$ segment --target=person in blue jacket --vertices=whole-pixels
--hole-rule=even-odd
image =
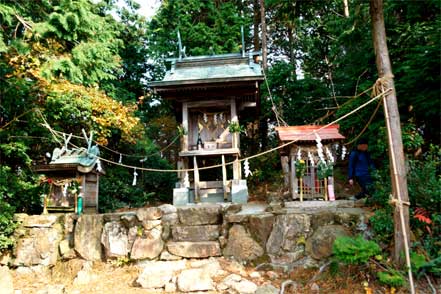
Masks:
[[[368,140],[365,138],[361,138],[357,143],[357,147],[350,153],[349,158],[349,168],[348,172],[349,184],[353,187],[355,179],[360,186],[362,191],[354,196],[355,199],[360,199],[365,197],[369,197],[372,193],[371,193],[373,181],[370,173],[375,167],[368,151]]]

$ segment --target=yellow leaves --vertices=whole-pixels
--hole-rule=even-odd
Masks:
[[[54,83],[49,86],[49,91],[53,92],[60,96],[69,94],[74,99],[79,99],[83,100],[83,104],[91,108],[91,114],[92,127],[96,133],[98,143],[105,145],[108,143],[108,139],[112,134],[112,130],[119,130],[121,133],[121,139],[132,144],[143,135],[143,129],[139,119],[135,116],[134,112],[136,109],[136,105],[124,105],[119,101],[114,100],[98,89],[75,84],[65,81],[58,83]]]

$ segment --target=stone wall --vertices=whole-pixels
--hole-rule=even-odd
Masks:
[[[185,258],[205,258],[219,256],[229,256],[241,262],[251,262],[255,264],[263,264],[268,263],[274,266],[286,267],[315,265],[321,260],[330,256],[333,240],[340,235],[354,235],[366,229],[366,213],[362,208],[353,208],[353,202],[347,201],[321,202],[296,202],[272,205],[210,204],[177,207],[166,204],[158,207],[144,208],[128,212],[92,215],[56,214],[33,216],[18,213],[15,219],[22,224],[16,231],[17,245],[11,255],[2,258],[0,263],[16,266],[53,266],[57,261],[78,258],[92,261],[122,258],[129,258],[133,260],[154,260],[173,261]]]

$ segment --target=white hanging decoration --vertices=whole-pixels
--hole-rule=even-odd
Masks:
[[[118,163],[121,164],[122,162],[122,154],[120,154]]]
[[[223,115],[225,114],[221,113],[219,115],[219,120],[221,121],[225,120],[224,119]]]
[[[214,114],[213,117],[213,121],[215,125],[217,125],[218,119],[217,118],[217,114]]]
[[[345,146],[342,147],[341,160],[344,160],[347,152],[347,150]]]
[[[185,187],[189,187],[190,185],[189,177],[189,173],[187,171],[184,176],[184,185]]]
[[[208,117],[206,113],[203,114],[203,119],[205,123],[208,123]]]
[[[65,182],[62,193],[64,198],[65,197],[67,196],[68,184],[66,183]]]
[[[316,143],[318,156],[319,158],[322,163],[326,163],[324,156],[323,150],[323,146],[321,142],[321,139],[317,133],[315,133],[316,139]]]
[[[301,161],[299,160],[303,159],[301,157],[301,148],[299,147],[297,154],[297,160]]]
[[[308,156],[311,168],[312,167],[316,166],[315,165],[314,159],[312,154],[309,150],[308,152]]]
[[[338,152],[340,145],[337,143],[335,143],[333,147],[334,147],[336,153],[337,152]]]
[[[133,179],[132,186],[136,186],[137,182],[137,178],[138,174],[136,171],[136,167],[134,170],[133,177],[134,175]]]
[[[102,172],[103,171],[100,159],[97,159],[97,170],[98,172]]]
[[[244,170],[245,176],[246,178],[251,175],[252,175],[252,173],[249,166],[249,162],[247,158],[244,162]]]
[[[334,163],[335,161],[335,160],[332,153],[328,147],[324,147],[326,148],[326,153],[328,158],[331,163]]]

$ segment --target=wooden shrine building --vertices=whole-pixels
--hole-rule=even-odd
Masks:
[[[35,166],[34,171],[45,175],[47,184],[49,184],[49,191],[44,200],[44,212],[70,211],[77,212],[78,197],[83,197],[83,205],[82,210],[86,213],[98,213],[99,181],[100,177],[104,172],[99,165],[97,156],[99,156],[99,150],[97,146],[89,146],[89,148],[79,148],[67,149],[67,142],[63,148],[55,148],[49,164]]]
[[[281,149],[281,160],[284,177],[285,187],[289,188],[292,199],[304,199],[310,200],[323,198],[328,201],[328,194],[333,193],[333,188],[327,185],[332,185],[333,175],[324,178],[320,176],[319,167],[320,157],[317,142],[319,137],[322,150],[322,157],[328,164],[330,160],[336,161],[337,157],[337,150],[338,142],[345,138],[344,136],[339,133],[339,125],[336,124],[325,127],[320,125],[312,125],[276,127],[276,131],[281,145],[294,141],[295,142]],[[304,161],[305,167],[304,175],[301,180],[297,177],[296,168],[296,163],[299,159]],[[302,198],[300,196],[300,191],[302,191]]]
[[[206,56],[186,57],[171,59],[171,69],[167,71],[164,80],[150,83],[155,93],[172,102],[183,131],[179,156],[178,169],[183,169],[178,174],[179,181],[174,191],[174,205],[180,205],[196,202],[221,202],[225,201],[240,202],[247,202],[248,192],[246,181],[242,179],[241,166],[239,161],[240,153],[240,141],[238,129],[240,119],[247,116],[253,118],[257,117],[259,105],[259,86],[263,79],[261,67],[254,59],[255,54],[247,53]],[[215,164],[222,164],[221,168],[202,170],[198,169]],[[186,169],[195,169],[189,173]],[[232,165],[224,164],[234,161]]]

